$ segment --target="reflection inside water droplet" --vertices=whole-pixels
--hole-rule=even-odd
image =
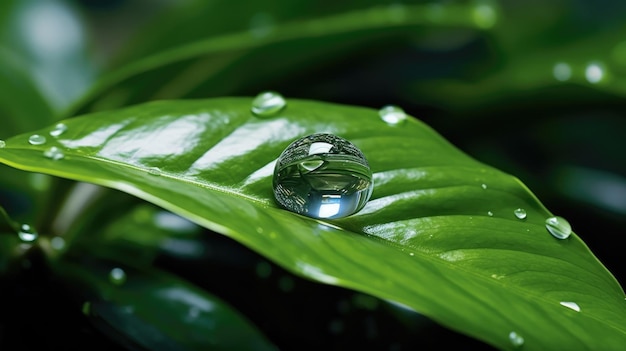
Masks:
[[[54,137],[57,137],[61,135],[67,130],[67,126],[66,125],[62,123],[58,123],[54,128],[54,129],[49,132],[50,135]]]
[[[514,210],[514,214],[516,218],[521,219],[525,219],[527,216],[527,214],[525,210],[521,208],[518,208]]]
[[[383,121],[384,121],[388,124],[393,125],[397,125],[403,122],[407,119],[407,115],[403,109],[397,106],[393,105],[387,105],[379,110],[379,115]]]
[[[286,101],[282,95],[276,92],[272,91],[263,92],[256,96],[252,103],[251,110],[254,115],[261,117],[270,117],[275,115],[283,109],[286,105]]]
[[[521,336],[517,333],[515,331],[511,331],[509,334],[509,339],[511,343],[514,347],[519,347],[523,345],[524,344],[524,340],[522,336]]]
[[[28,142],[32,145],[41,145],[46,143],[46,137],[42,135],[36,134],[34,134],[29,137]]]
[[[38,237],[38,234],[36,230],[29,225],[27,224],[22,224],[18,232],[18,236],[22,241],[27,242],[31,242],[35,241]]]
[[[558,216],[554,216],[546,219],[545,224],[548,231],[555,237],[559,239],[564,239],[568,238],[571,234],[572,230],[571,231],[571,226],[568,221],[563,218]]]
[[[111,270],[109,274],[109,279],[112,284],[117,285],[123,285],[126,280],[126,274],[124,270],[120,268],[116,267]]]
[[[307,136],[293,142],[282,152],[277,161],[274,172],[273,184],[275,198],[284,208],[297,213],[316,218],[341,218],[352,214],[360,210],[370,198],[373,188],[372,174],[369,166],[362,152],[352,143],[335,135],[322,133]]]
[[[45,157],[54,160],[59,160],[64,158],[64,154],[62,150],[57,147],[53,146],[52,146],[43,153]]]

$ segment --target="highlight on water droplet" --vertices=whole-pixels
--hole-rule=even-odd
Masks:
[[[47,158],[54,160],[59,160],[63,159],[65,155],[64,154],[62,150],[55,146],[53,146],[44,151],[43,155]]]
[[[347,140],[331,134],[319,133],[301,138],[293,142],[282,152],[277,161],[274,169],[273,184],[274,194],[277,201],[282,207],[293,212],[315,218],[339,218],[351,215],[362,209],[369,199],[373,190],[372,172],[364,155],[356,146]]]
[[[6,142],[4,140],[0,140],[0,148],[4,148],[6,146]]]
[[[559,62],[554,65],[553,70],[552,72],[555,79],[559,81],[566,81],[570,79],[572,74],[572,70],[570,65],[564,62]]]
[[[67,126],[63,123],[59,123],[55,125],[55,126],[49,133],[51,136],[56,137],[60,136],[61,135],[67,130]]]
[[[251,110],[253,114],[259,117],[270,117],[275,115],[283,109],[284,109],[286,105],[286,101],[282,95],[274,91],[265,91],[256,96],[252,102]]]
[[[546,227],[550,234],[559,239],[564,239],[568,238],[571,234],[572,230],[571,231],[571,226],[569,222],[563,218],[558,216],[553,216],[546,219],[545,223]]]
[[[34,228],[27,224],[22,224],[19,229],[18,234],[19,239],[25,242],[31,242],[35,241],[38,237],[38,233],[37,232]]]
[[[112,284],[117,285],[123,285],[126,280],[126,274],[124,270],[118,267],[116,267],[111,270],[109,274],[109,280]]]
[[[604,67],[601,63],[597,62],[591,62],[586,66],[585,71],[585,77],[589,83],[594,84],[600,83],[604,79],[606,75],[606,71]]]
[[[379,115],[383,121],[390,125],[397,125],[403,123],[407,119],[407,115],[403,109],[395,105],[386,105],[379,110]]]
[[[514,331],[511,331],[509,334],[509,340],[514,347],[521,347],[524,343],[524,338],[520,335]]]
[[[479,3],[475,5],[472,11],[472,18],[475,24],[480,28],[484,29],[488,29],[494,26],[497,20],[497,14],[493,6],[488,3]]]
[[[560,304],[561,305],[568,308],[573,310],[577,312],[580,312],[580,307],[577,303],[573,302],[562,301]]]
[[[528,216],[527,215],[526,211],[522,208],[518,208],[514,210],[514,214],[516,218],[520,219],[524,219]]]
[[[46,138],[45,136],[37,134],[34,134],[29,137],[28,142],[32,145],[40,145],[45,144],[47,139]]]

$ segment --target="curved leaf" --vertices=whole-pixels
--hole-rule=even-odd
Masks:
[[[547,232],[543,221],[551,215],[518,179],[476,161],[459,151],[427,126],[412,118],[401,126],[387,126],[372,109],[291,99],[287,108],[272,118],[260,119],[249,113],[251,98],[226,98],[204,100],[151,102],[117,111],[102,112],[66,121],[67,132],[43,145],[29,146],[26,134],[10,138],[0,153],[0,161],[15,167],[112,187],[144,199],[233,238],[293,272],[321,282],[340,285],[407,305],[451,328],[481,339],[501,349],[515,349],[509,335],[523,336],[525,350],[598,349],[619,350],[626,341],[626,305],[622,288],[575,233],[566,240],[557,240]],[[371,200],[360,213],[340,220],[321,221],[303,217],[279,208],[272,197],[271,178],[276,157],[293,139],[316,132],[331,132],[354,142],[365,153],[374,173],[375,189]],[[50,146],[60,147],[66,157],[57,161],[42,156]],[[523,220],[517,219],[512,211],[524,207],[528,216]],[[38,132],[46,135],[50,128]]]

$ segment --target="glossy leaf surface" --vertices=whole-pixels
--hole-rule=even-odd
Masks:
[[[40,146],[28,145],[28,134],[7,139],[6,147],[0,150],[0,161],[14,167],[107,186],[133,194],[238,241],[297,274],[325,283],[347,287],[406,305],[451,328],[481,339],[501,349],[516,349],[509,335],[522,336],[524,350],[598,349],[619,350],[626,341],[626,305],[622,288],[575,234],[561,241],[548,234],[543,221],[552,214],[514,177],[471,159],[415,118],[398,127],[384,124],[376,110],[300,100],[288,100],[288,107],[272,118],[257,118],[250,113],[251,97],[203,100],[156,102],[67,120],[68,131]],[[371,200],[361,212],[345,219],[329,221],[313,220],[278,208],[272,196],[272,171],[277,156],[294,139],[317,132],[329,132],[352,141],[364,152],[373,170],[375,186]],[[56,160],[44,157],[44,152],[54,145],[64,152],[64,158]],[[528,217],[519,220],[513,213],[516,208],[525,208]],[[38,132],[46,135],[52,127]],[[572,301],[581,311],[572,310]]]

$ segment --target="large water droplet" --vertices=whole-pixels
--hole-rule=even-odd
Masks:
[[[109,274],[109,279],[112,284],[117,285],[123,285],[126,280],[126,274],[124,270],[120,268],[116,267],[111,270]]]
[[[403,122],[407,119],[407,115],[403,109],[397,106],[393,105],[387,105],[379,110],[379,114],[383,121],[391,125],[397,125]]]
[[[301,138],[291,143],[281,154],[278,159],[274,170],[273,187],[276,200],[286,209],[307,216],[317,218],[339,218],[351,215],[363,208],[370,197],[373,189],[372,173],[364,155],[354,144],[340,137],[330,134],[318,133]]]
[[[29,137],[28,142],[32,145],[41,145],[46,143],[46,137],[42,135],[36,134],[34,134]]]
[[[564,301],[559,304],[563,306],[569,308],[577,312],[580,312],[580,307],[577,303],[573,302]]]
[[[589,83],[596,84],[601,82],[605,77],[605,70],[603,66],[599,63],[597,62],[593,62],[589,64],[588,64],[585,70],[585,77]]]
[[[4,148],[6,146],[6,142],[4,140],[0,140],[0,148]]]
[[[272,91],[263,92],[256,96],[252,103],[251,110],[254,114],[260,117],[269,117],[273,116],[282,110],[287,105],[286,101],[282,95],[276,92]]]
[[[52,146],[43,153],[45,157],[54,160],[58,160],[63,159],[65,155],[64,154],[62,150],[57,147],[53,146]]]
[[[548,231],[555,237],[559,239],[565,239],[569,237],[571,233],[571,227],[568,221],[563,218],[558,216],[554,216],[546,219],[545,224]]]
[[[36,230],[29,225],[27,224],[22,224],[18,232],[18,236],[22,241],[27,242],[31,242],[35,241],[38,237],[38,234]]]
[[[518,208],[514,210],[514,214],[516,218],[521,219],[525,219],[527,216],[527,214],[525,210],[521,208]]]
[[[67,130],[67,126],[66,125],[62,123],[58,123],[49,133],[51,136],[56,137],[60,136],[61,135]]]
[[[553,68],[553,75],[556,80],[561,81],[566,81],[570,79],[572,74],[572,70],[570,65],[566,63],[562,62],[558,62],[560,63],[555,64]]]
[[[514,331],[511,331],[509,334],[509,339],[511,343],[514,347],[521,347],[524,343],[524,338]]]

